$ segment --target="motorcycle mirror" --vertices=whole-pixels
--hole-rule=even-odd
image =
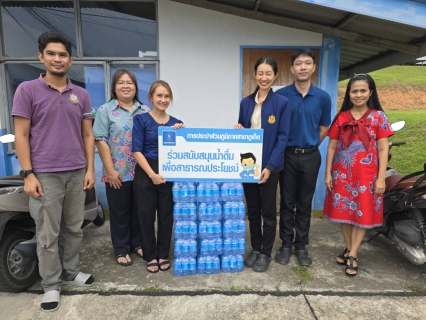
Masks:
[[[405,121],[399,121],[397,122],[396,122],[392,124],[391,125],[391,129],[395,132],[401,130],[405,125]]]
[[[3,143],[10,143],[15,141],[15,136],[12,134],[7,134],[0,137],[0,142]]]

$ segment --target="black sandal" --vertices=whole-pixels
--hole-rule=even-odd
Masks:
[[[358,273],[358,266],[353,266],[354,262],[354,261],[358,262],[358,258],[354,258],[353,256],[349,256],[348,261],[349,259],[350,264],[348,265],[346,265],[345,272],[347,276],[356,276]],[[355,272],[357,273],[348,273],[347,270],[357,271]]]
[[[116,259],[118,264],[122,266],[128,266],[132,265],[133,261],[132,260],[128,261],[126,256],[124,256],[121,254],[117,255],[116,254]],[[119,262],[118,260],[119,258],[123,258],[126,259],[127,262]]]
[[[166,271],[170,269],[171,265],[170,261],[169,260],[165,260],[159,263],[159,270],[164,271]],[[162,266],[167,265],[168,263],[168,267],[164,268],[161,268]]]
[[[339,254],[337,258],[339,258],[343,260],[343,262],[341,262],[336,259],[336,262],[341,265],[345,265],[347,264],[348,256],[345,255],[351,251],[346,248],[344,248],[344,250],[340,255]]]
[[[136,255],[138,257],[142,259],[143,259],[143,255],[138,252],[138,250],[142,250],[142,248],[140,247],[136,247],[138,248],[133,249],[132,253]]]
[[[160,269],[159,266],[158,262],[154,262],[152,263],[148,263],[147,266],[147,270],[151,273],[157,273],[159,270]],[[150,267],[157,267],[157,269],[156,270],[152,270],[148,269]]]

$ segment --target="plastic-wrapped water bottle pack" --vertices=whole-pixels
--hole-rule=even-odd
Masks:
[[[244,191],[241,183],[227,183],[205,182],[198,183],[188,182],[175,182],[172,188],[174,203],[173,215],[175,220],[174,233],[174,275],[181,276],[200,274],[216,274],[221,271],[228,273],[241,272],[244,268],[242,255],[246,250],[245,236],[246,228],[245,220],[246,210],[244,199]]]
[[[232,273],[239,272],[243,271],[244,267],[244,263],[243,256],[241,255],[223,255],[221,261],[222,272],[225,273]]]

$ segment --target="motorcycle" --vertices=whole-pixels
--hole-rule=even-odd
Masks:
[[[391,167],[387,167],[386,181],[386,188],[384,193],[383,218],[383,225],[374,229],[374,233],[366,242],[370,242],[378,236],[382,235],[388,239],[410,262],[416,265],[426,267],[426,162],[423,169],[405,176],[398,175],[397,171]],[[393,129],[395,131],[401,130],[406,122],[402,121],[391,125]],[[389,151],[393,147],[399,147],[407,142],[390,142]],[[387,159],[391,159],[391,153]]]
[[[31,217],[29,211],[29,197],[24,190],[24,179],[18,175],[14,175],[0,178],[0,291],[11,292],[21,292],[33,284],[39,278],[38,262],[36,249],[35,222]],[[105,221],[105,217],[102,206],[97,196],[95,188],[86,190],[85,206],[83,228],[92,222],[97,226],[103,225]],[[14,136],[10,134],[0,137],[0,142],[7,143],[14,141]]]

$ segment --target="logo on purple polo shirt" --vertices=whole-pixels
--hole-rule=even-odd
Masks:
[[[163,146],[176,146],[176,133],[173,131],[163,131]]]

